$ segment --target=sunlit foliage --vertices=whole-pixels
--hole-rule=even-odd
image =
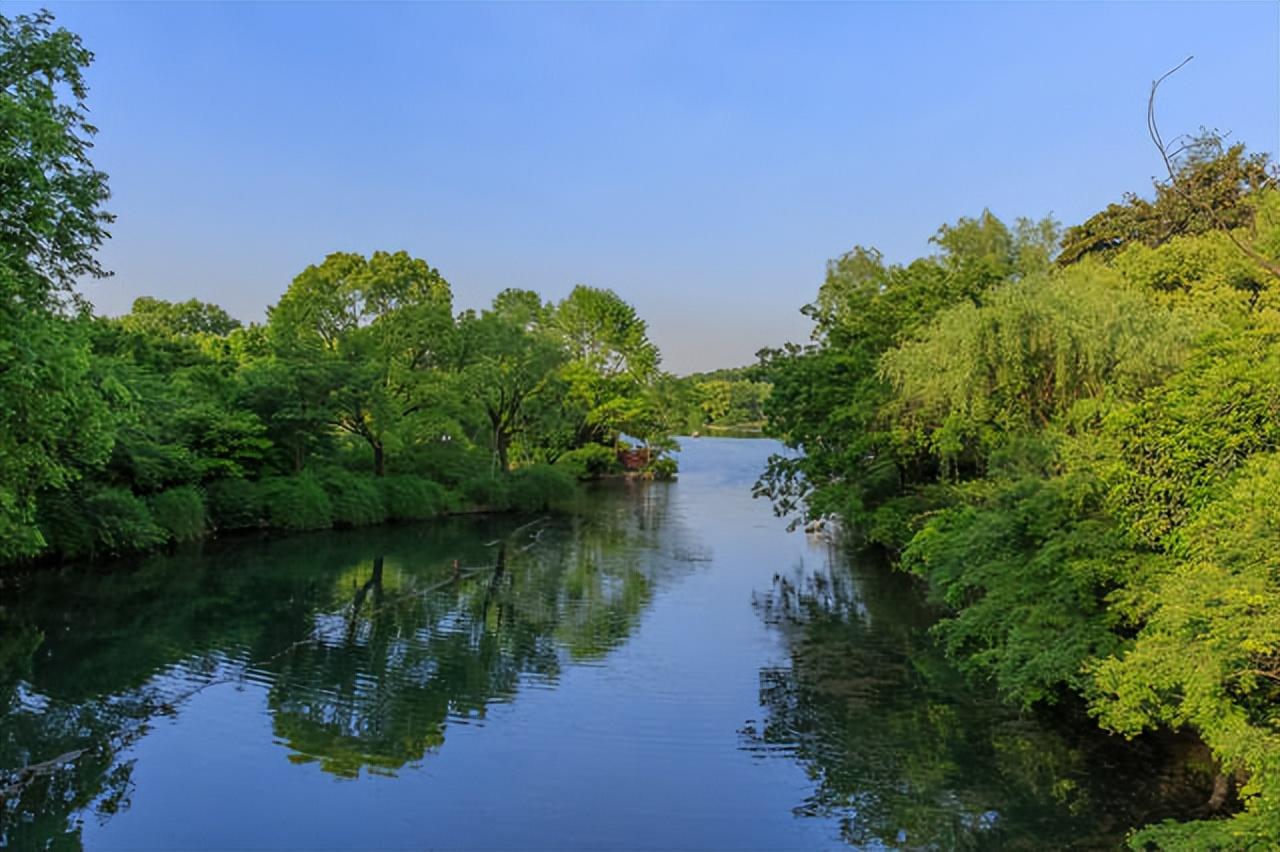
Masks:
[[[783,512],[842,515],[852,536],[889,546],[947,610],[932,632],[964,671],[994,681],[1008,700],[1027,706],[1086,696],[1102,725],[1129,734],[1154,727],[1192,730],[1218,759],[1218,778],[1185,823],[1166,823],[1134,835],[1134,843],[1176,848],[1271,848],[1280,843],[1279,623],[1271,605],[1280,584],[1274,496],[1280,484],[1280,329],[1272,264],[1280,255],[1280,198],[1268,159],[1207,137],[1195,140],[1177,161],[1176,188],[1162,183],[1151,201],[1132,195],[1066,233],[1060,254],[1051,225],[1005,227],[987,213],[938,232],[941,255],[887,268],[875,250],[859,248],[832,262],[816,301],[803,310],[815,320],[813,344],[763,354],[763,368],[772,382],[767,428],[801,452],[775,461],[758,487]]]

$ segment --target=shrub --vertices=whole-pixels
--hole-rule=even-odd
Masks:
[[[549,465],[534,465],[516,470],[511,476],[508,485],[509,504],[520,511],[531,512],[563,507],[572,501],[576,491],[575,479],[566,471]]]
[[[328,495],[315,477],[305,474],[293,477],[273,477],[262,480],[261,487],[268,523],[272,528],[295,530],[318,529],[330,527],[333,521],[333,508]]]
[[[263,498],[260,486],[253,482],[239,478],[215,480],[206,487],[208,515],[216,530],[239,530],[261,527],[263,519]]]
[[[662,457],[654,460],[647,468],[646,473],[649,477],[658,480],[670,480],[675,478],[678,470],[678,463],[674,458],[668,457]]]
[[[330,500],[334,525],[343,526],[358,526],[379,523],[385,520],[387,513],[380,490],[371,478],[337,468],[323,471],[318,478]]]
[[[556,465],[578,479],[588,479],[621,471],[621,466],[613,449],[599,444],[588,444],[564,454],[556,461]]]
[[[409,447],[393,457],[392,462],[396,473],[406,473],[424,477],[447,488],[454,487],[470,478],[482,475],[488,470],[490,460],[487,453],[480,453],[466,446],[466,442],[455,440],[429,441]]]
[[[377,487],[381,494],[386,517],[396,520],[415,520],[436,517],[451,508],[451,499],[447,491],[439,484],[421,477],[402,475],[383,477],[377,480]]]
[[[204,500],[199,490],[192,486],[182,486],[164,491],[152,497],[150,508],[155,521],[160,527],[168,533],[170,540],[178,542],[191,541],[201,538],[205,532],[206,511]]]
[[[40,508],[40,527],[51,552],[64,558],[113,556],[150,549],[165,543],[169,537],[165,530],[156,524],[145,502],[125,489],[104,489],[90,492],[63,492],[47,496],[42,500]]]
[[[461,484],[461,490],[462,496],[466,502],[472,506],[497,511],[504,510],[510,507],[510,498],[507,481],[503,478],[487,475],[470,478]]]
[[[74,490],[42,493],[37,500],[37,518],[40,531],[45,541],[48,552],[63,558],[88,557],[93,553],[95,534],[90,518],[85,511],[83,496]]]
[[[95,528],[95,546],[94,555],[116,555],[150,549],[164,543],[167,538],[166,532],[156,524],[145,502],[127,490],[119,489],[105,489],[94,494],[86,501],[85,510]]]

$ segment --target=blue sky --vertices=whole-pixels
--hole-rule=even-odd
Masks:
[[[458,307],[480,306],[505,287],[529,287],[557,299],[578,282],[612,288],[638,307],[676,372],[751,362],[757,348],[808,335],[797,309],[817,291],[826,260],[858,244],[878,246],[893,261],[918,256],[939,224],[989,208],[1002,217],[1053,215],[1070,225],[1148,181],[1159,167],[1143,126],[1150,80],[1191,53],[1197,58],[1162,89],[1161,119],[1167,135],[1207,125],[1230,131],[1254,149],[1275,152],[1280,134],[1280,3],[1079,3],[645,4],[50,4],[61,24],[80,33],[98,58],[90,73],[92,114],[100,129],[94,161],[111,175],[116,226],[103,258],[117,276],[85,287],[102,312],[122,313],[137,294],[216,301],[243,320],[259,320],[297,272],[333,251],[408,250],[437,266],[452,283]],[[6,3],[9,14],[34,6]]]

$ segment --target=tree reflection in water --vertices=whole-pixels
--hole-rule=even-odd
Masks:
[[[760,672],[760,697],[765,719],[743,730],[743,746],[764,755],[783,755],[800,763],[814,782],[813,793],[795,808],[797,815],[837,818],[845,840],[854,845],[956,849],[973,848],[1116,847],[1130,828],[1203,802],[1206,778],[1180,744],[1147,739],[1130,743],[1098,732],[1073,708],[1057,708],[1052,715],[1016,712],[960,677],[944,660],[926,632],[931,618],[908,576],[893,573],[870,559],[848,567],[834,551],[825,568],[815,572],[800,568],[775,578],[772,588],[756,596],[757,613],[782,637],[790,663]]]
[[[0,807],[0,847],[78,846],[78,820],[91,810],[105,818],[129,803],[130,745],[156,716],[180,713],[186,699],[212,684],[230,681],[264,683],[273,729],[294,762],[312,763],[340,777],[393,772],[419,762],[443,744],[448,723],[482,720],[491,703],[512,701],[525,678],[553,684],[566,664],[601,658],[627,639],[657,587],[675,572],[691,570],[688,561],[659,555],[681,550],[682,532],[667,519],[666,487],[658,486],[618,499],[598,500],[589,512],[516,528],[528,519],[482,519],[224,544],[101,571],[77,569],[6,578],[0,638],[0,789],[18,780],[19,768],[84,749],[63,767],[28,781]]]

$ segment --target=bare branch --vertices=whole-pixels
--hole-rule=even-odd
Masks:
[[[1154,81],[1152,83],[1148,102],[1147,119],[1148,131],[1164,162],[1171,179],[1174,179],[1174,168],[1165,144],[1160,135],[1156,121],[1155,102],[1158,87],[1169,77],[1190,62],[1194,57],[1189,55],[1186,59]]]
[[[1209,203],[1199,201],[1179,184],[1174,159],[1189,147],[1183,143],[1172,154],[1160,134],[1156,118],[1156,98],[1159,86],[1167,79],[1195,58],[1189,55],[1187,58],[1152,82],[1148,103],[1147,122],[1149,135],[1158,151],[1167,171],[1169,188],[1190,205],[1204,212],[1227,237],[1236,248],[1276,278],[1280,278],[1280,265],[1265,257],[1252,247],[1238,238],[1229,225],[1225,223]],[[1177,141],[1184,137],[1180,135],[1172,141]]]

